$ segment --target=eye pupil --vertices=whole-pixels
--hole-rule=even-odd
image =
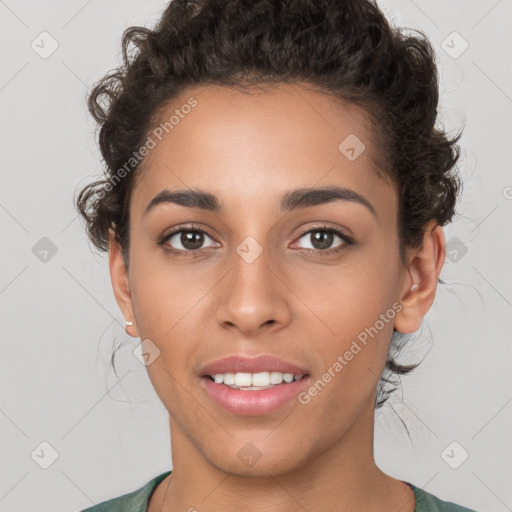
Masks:
[[[311,233],[312,237],[312,242],[314,247],[319,250],[323,250],[327,249],[332,245],[333,239],[334,234],[329,232],[323,231],[316,231]],[[317,246],[316,242],[320,242],[319,245],[321,246]]]
[[[183,231],[181,235],[181,242],[183,246],[187,249],[192,250],[200,249],[204,242],[204,233],[199,232],[187,231]],[[199,237],[197,238],[194,240],[195,237]]]

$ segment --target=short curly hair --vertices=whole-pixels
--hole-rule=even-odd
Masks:
[[[452,219],[458,194],[462,185],[456,166],[460,153],[458,143],[462,130],[452,138],[436,127],[438,99],[438,77],[433,48],[424,33],[417,30],[415,35],[391,26],[375,2],[368,0],[173,0],[166,7],[154,29],[132,26],[125,30],[122,40],[123,64],[96,83],[88,99],[89,110],[100,127],[99,145],[105,164],[104,177],[84,187],[76,199],[76,205],[85,222],[90,240],[102,251],[108,251],[109,229],[113,230],[128,266],[130,194],[137,176],[142,170],[144,159],[134,164],[132,172],[118,173],[143,144],[163,108],[187,87],[210,84],[239,88],[264,84],[299,83],[312,85],[316,90],[362,107],[379,150],[379,169],[395,185],[399,196],[398,226],[401,258],[406,247],[421,247],[426,224],[433,219],[442,227]],[[379,386],[377,408],[383,404],[390,392],[384,384],[394,382],[392,377],[411,372],[417,365],[400,365],[393,358],[390,351]]]

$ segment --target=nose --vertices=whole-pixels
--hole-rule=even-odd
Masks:
[[[249,262],[235,254],[230,265],[229,271],[225,278],[221,287],[217,288],[218,300],[218,306],[216,310],[216,320],[224,329],[233,330],[238,330],[240,335],[247,337],[253,337],[262,331],[269,332],[281,329],[289,323],[291,318],[290,303],[290,289],[285,284],[287,279],[275,266],[271,264],[264,250],[256,260]]]

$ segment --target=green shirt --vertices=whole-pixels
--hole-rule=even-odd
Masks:
[[[80,512],[147,512],[147,508],[150,497],[152,493],[160,482],[172,472],[168,471],[154,478],[139,490],[103,502],[95,506],[86,509]],[[474,510],[466,508],[450,502],[443,501],[431,494],[407,482],[404,482],[413,490],[416,500],[415,512],[475,512]]]

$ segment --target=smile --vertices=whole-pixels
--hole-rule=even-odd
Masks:
[[[209,375],[201,377],[200,381],[208,397],[225,410],[237,415],[254,416],[268,414],[280,408],[291,401],[297,398],[298,394],[309,384],[309,374],[300,375],[284,374],[277,372],[260,372],[255,374],[245,373],[235,373],[217,374],[213,377]]]

